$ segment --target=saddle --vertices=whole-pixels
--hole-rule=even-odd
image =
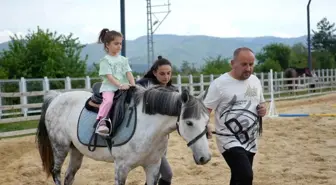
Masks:
[[[89,98],[87,104],[89,105],[85,108],[88,108],[90,110],[98,113],[100,104],[101,104],[103,100],[102,93],[100,93],[100,89],[102,84],[101,82],[96,82],[98,83],[94,83],[92,87],[92,93],[93,93],[91,97]],[[114,107],[116,103],[116,102],[120,96],[121,95],[120,90],[117,90],[115,93],[113,100],[113,104],[112,107]]]
[[[126,90],[118,90],[116,91],[113,99],[113,103],[107,118],[111,120],[111,124],[107,124],[110,130],[112,126],[112,132],[107,136],[101,136],[95,132],[98,122],[99,121],[93,121],[97,115],[100,106],[103,100],[102,93],[100,93],[101,82],[98,82],[92,85],[92,96],[87,99],[79,120],[78,128],[81,141],[84,141],[81,143],[88,146],[90,151],[94,151],[98,145],[104,148],[104,142],[102,142],[102,139],[106,141],[108,147],[111,151],[112,146],[119,146],[126,143],[134,135],[132,134],[135,130],[136,124],[136,115],[134,115],[135,103],[133,100],[133,94],[135,87],[131,87],[130,89]],[[94,126],[89,129],[92,134],[88,142],[83,135],[88,132],[88,129],[85,130],[83,125],[89,125],[91,124]],[[125,120],[125,114],[129,118]],[[90,147],[94,147],[93,149]],[[89,122],[91,123],[84,123]]]

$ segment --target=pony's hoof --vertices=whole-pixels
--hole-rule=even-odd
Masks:
[[[158,185],[171,185],[171,182],[166,181],[160,178],[159,183],[158,181]]]

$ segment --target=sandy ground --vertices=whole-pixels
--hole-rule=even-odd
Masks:
[[[336,117],[309,117],[305,118],[264,118],[264,134],[260,141],[260,149],[255,159],[254,168],[255,177],[254,184],[259,185],[314,185],[321,184],[336,185]],[[52,185],[52,178],[46,179],[45,175],[42,171],[38,153],[32,136],[17,138],[0,140],[0,185]],[[171,164],[174,173],[173,184],[194,185],[218,185],[229,184],[230,173],[224,160],[217,150],[214,138],[210,140],[210,146],[213,152],[213,157],[211,161],[204,166],[198,166],[194,164],[190,149],[186,148],[186,144],[175,131],[170,138],[168,153],[168,159]],[[336,113],[336,107],[331,105],[336,105],[336,94],[298,100],[276,102],[278,112],[297,113]],[[109,185],[114,184],[114,177],[113,164],[95,161],[85,157],[83,164],[76,177],[74,185]],[[137,168],[129,174],[127,185],[144,185],[144,173],[142,168]],[[69,159],[67,159],[62,172],[63,177]]]

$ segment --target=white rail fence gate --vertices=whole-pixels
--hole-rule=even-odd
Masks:
[[[55,79],[45,77],[42,79],[28,79],[22,78],[19,80],[0,80],[0,124],[9,124],[14,122],[18,122],[32,120],[38,120],[40,116],[40,110],[42,105],[43,95],[50,90],[66,91],[81,90],[91,91],[92,84],[101,80],[98,78],[92,78],[88,77],[82,78],[70,78],[70,77]],[[336,88],[336,69],[323,69],[314,71],[317,75],[313,77],[284,78],[284,72],[275,72],[271,71],[267,73],[254,73],[261,80],[265,98],[269,101],[288,99],[313,96],[320,94],[325,94],[335,92]],[[219,77],[219,75],[206,75],[192,76],[194,75],[184,76],[178,75],[173,77],[173,84],[177,86],[180,90],[185,87],[189,88],[191,94],[196,95],[207,89],[210,84],[215,78]],[[294,80],[291,85],[285,83],[289,80]],[[289,85],[293,87],[291,90],[288,89]],[[272,111],[267,115],[272,116]],[[137,76],[138,80],[141,77]]]

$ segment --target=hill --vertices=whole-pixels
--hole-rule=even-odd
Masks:
[[[200,35],[192,36],[166,35],[154,35],[154,48],[155,56],[160,55],[168,58],[172,63],[178,67],[180,67],[183,61],[188,61],[198,67],[204,65],[204,58],[213,57],[220,55],[224,57],[231,57],[235,48],[245,46],[251,48],[253,51],[258,52],[266,45],[272,43],[283,43],[288,45],[292,45],[299,42],[306,43],[306,36],[303,36],[295,38],[283,38],[268,36],[263,37],[237,38],[223,38]],[[148,67],[147,60],[147,38],[145,35],[134,40],[126,40],[126,55],[129,59],[130,63],[135,71],[140,72],[146,71]],[[87,54],[89,55],[88,66],[90,68],[94,62],[95,62],[105,54],[101,44],[92,43],[86,45],[82,52],[83,57]],[[8,42],[0,44],[0,50],[8,48]]]

